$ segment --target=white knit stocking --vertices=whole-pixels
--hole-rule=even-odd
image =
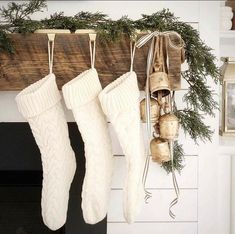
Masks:
[[[39,149],[40,149],[43,169],[43,181],[41,205],[42,207],[42,215],[44,223],[52,230],[56,230],[65,224],[67,213],[70,186],[73,179],[76,168],[75,156],[70,144],[68,133],[68,128],[64,114],[63,108],[60,101],[61,97],[56,84],[54,75],[51,74],[31,85],[18,94],[16,98],[17,105],[20,112],[28,121]]]
[[[94,224],[100,221],[105,217],[107,213],[113,167],[113,158],[107,121],[102,111],[98,97],[99,92],[102,90],[96,70],[94,68],[84,72],[71,81],[64,85],[62,89],[66,105],[73,113],[85,145],[86,169],[82,193],[82,204],[83,216],[86,223]]]
[[[140,124],[139,101],[139,91],[135,72],[128,72],[110,84],[100,93],[99,97],[104,113],[106,114],[113,125],[126,158],[127,177],[125,182],[124,193],[124,216],[127,222],[130,223],[134,222],[135,217],[138,212],[140,203],[144,196],[142,181],[143,170],[145,158],[144,153],[144,148],[141,125]]]

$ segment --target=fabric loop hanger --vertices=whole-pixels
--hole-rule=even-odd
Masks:
[[[142,179],[143,187],[145,194],[145,202],[148,203],[148,199],[153,195],[146,189],[146,181],[149,167],[149,163],[150,157],[149,159],[150,154],[150,150],[148,147],[146,150],[146,157]],[[135,56],[136,46],[136,38],[132,39],[131,38],[130,45],[131,61],[130,72],[133,72],[134,56]],[[150,145],[151,133],[150,115],[151,116],[150,110],[149,108],[146,112],[147,120],[149,120],[149,122],[147,122],[148,142]],[[153,54],[153,45],[152,45],[148,55],[147,68],[147,78],[150,71],[150,66]],[[146,97],[146,99],[147,103],[146,108],[148,108],[148,103],[150,103],[150,97]],[[148,77],[146,81],[147,83],[148,81]],[[150,85],[146,85],[147,88]]]
[[[53,72],[53,68],[54,52],[54,46],[55,34],[48,34],[48,59],[49,69],[49,73],[52,74]]]
[[[47,34],[48,40],[48,58],[49,70],[49,74],[53,73],[53,69],[54,51],[54,47],[55,35],[58,34],[70,34],[70,30],[66,29],[38,29],[37,31],[36,29],[34,33]]]
[[[96,34],[92,33],[90,34],[89,35],[89,40],[90,38],[89,42],[90,56],[91,64],[91,68],[94,68],[95,61],[96,45]]]
[[[90,58],[91,68],[94,68],[95,62],[96,46],[96,31],[92,29],[79,29],[75,31],[75,34],[88,34],[89,36],[89,44]]]
[[[130,46],[131,60],[130,72],[134,72],[133,71],[134,58],[136,49],[136,44],[134,40],[134,43],[132,39],[130,42]]]

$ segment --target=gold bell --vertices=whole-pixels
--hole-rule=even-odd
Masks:
[[[156,99],[152,98],[150,98],[151,117],[150,118],[152,123],[158,122],[156,121],[158,120],[160,113],[160,107]],[[146,106],[146,99],[144,98],[140,103],[140,108],[141,120],[144,122],[146,122],[146,108],[145,110]]]
[[[165,139],[172,140],[178,137],[179,125],[179,121],[177,117],[173,114],[168,113],[163,115],[159,118],[159,123],[160,127],[159,132],[160,130],[160,136]]]
[[[169,81],[167,73],[163,72],[155,72],[150,75],[150,91],[152,96],[157,98],[159,93],[160,95],[161,93],[161,97],[164,97],[170,94],[170,90]]]
[[[167,141],[161,138],[153,138],[150,143],[150,147],[152,158],[153,161],[156,162],[160,163],[160,164],[164,162],[170,161],[170,152],[169,145]]]

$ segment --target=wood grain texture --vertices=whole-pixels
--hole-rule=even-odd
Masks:
[[[19,34],[11,34],[10,37],[16,52],[11,55],[4,53],[0,54],[0,90],[21,90],[31,84],[47,75],[49,70],[48,65],[47,38],[47,34],[29,34],[25,35]],[[65,34],[56,35],[55,41],[54,62],[53,71],[57,78],[57,83],[60,89],[62,85],[72,79],[80,73],[90,67],[89,42],[89,35]],[[98,72],[103,88],[124,73],[129,71],[130,63],[130,55],[129,40],[125,38],[114,43],[104,44],[100,43],[99,38],[97,38],[96,55],[96,59],[95,66]],[[145,72],[148,46],[136,50],[134,69],[138,75],[139,88],[143,91],[146,77]]]

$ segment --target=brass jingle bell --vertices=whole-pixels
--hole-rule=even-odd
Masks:
[[[167,73],[163,72],[155,72],[150,75],[150,88],[151,96],[157,98],[159,93],[161,93],[161,97],[164,97],[170,94],[170,88],[169,81]]]
[[[151,122],[153,123],[157,122],[158,118],[159,120],[160,112],[160,107],[156,99],[152,98],[150,98],[151,117],[150,118]],[[146,112],[146,99],[144,98],[140,103],[140,111],[141,119],[144,123],[145,122],[147,121]]]
[[[160,164],[164,162],[166,162],[170,161],[170,152],[169,145],[167,141],[161,138],[153,138],[150,143],[150,147],[152,158],[152,159],[154,162],[158,162]]]
[[[177,117],[173,114],[170,113],[162,115],[159,119],[160,131],[160,136],[165,139],[170,140],[172,140],[178,137],[179,127],[179,121]]]

